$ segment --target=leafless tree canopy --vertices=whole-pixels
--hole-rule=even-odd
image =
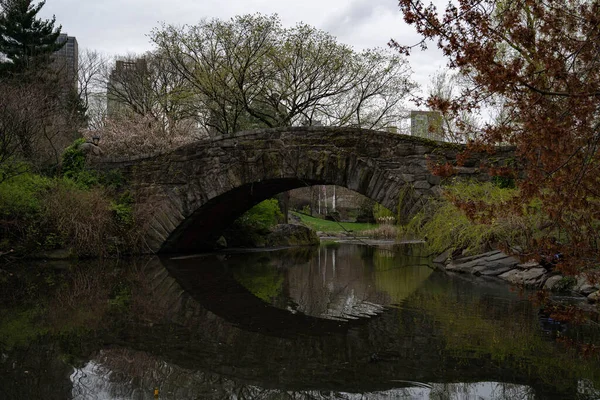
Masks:
[[[374,49],[359,53],[347,46],[337,42],[333,36],[303,23],[288,29],[282,28],[278,16],[246,15],[236,17],[229,21],[205,20],[194,26],[185,27],[163,26],[153,32],[152,38],[158,47],[158,52],[182,79],[181,83],[187,86],[185,93],[189,94],[195,115],[211,134],[230,134],[240,130],[257,128],[309,124],[319,121],[326,124],[378,128],[396,124],[402,109],[402,102],[416,86],[409,78],[410,70],[404,58],[380,49]]]

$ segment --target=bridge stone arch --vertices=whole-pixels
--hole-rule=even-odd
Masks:
[[[415,212],[422,199],[439,194],[440,177],[432,175],[428,167],[430,163],[453,163],[464,146],[397,134],[352,128],[312,127],[291,127],[274,129],[241,132],[232,137],[223,137],[186,145],[168,153],[128,160],[103,160],[96,166],[103,169],[120,169],[125,177],[150,211],[150,218],[147,222],[147,244],[152,252],[185,252],[209,249],[234,220],[254,205],[281,192],[301,187],[324,184],[342,186],[362,194],[395,211],[400,207],[403,214],[408,216]],[[476,154],[456,170],[459,175],[485,180],[490,178],[479,166],[484,162],[502,163],[514,157],[512,149],[499,149],[494,155]]]

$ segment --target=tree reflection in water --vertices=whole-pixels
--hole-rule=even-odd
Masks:
[[[153,387],[159,387],[162,399],[470,399],[599,399],[600,370],[597,357],[585,358],[563,347],[542,332],[533,306],[504,287],[476,284],[429,270],[414,251],[402,252],[344,245],[334,249],[309,250],[207,255],[198,258],[133,260],[130,265],[98,265],[74,266],[62,280],[43,290],[31,303],[10,304],[0,310],[0,398],[4,399],[152,399]],[[598,331],[569,328],[563,333],[575,340],[598,343]]]

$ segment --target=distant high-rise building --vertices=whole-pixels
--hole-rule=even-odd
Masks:
[[[58,71],[65,74],[64,76],[70,81],[74,82],[75,87],[77,87],[78,61],[78,42],[74,36],[69,36],[65,33],[61,33],[56,41],[59,43],[66,43],[60,50],[56,51],[53,55],[54,60],[53,64]]]
[[[442,116],[440,112],[436,111],[411,111],[410,118],[411,116],[411,135],[439,141],[443,140],[444,138],[442,126]]]
[[[134,93],[141,97],[135,100],[144,105],[143,97],[145,93],[143,86],[144,82],[140,77],[148,74],[148,67],[146,59],[142,58],[132,60],[117,60],[115,66],[112,70],[109,79],[107,90],[107,117],[112,118],[123,116],[130,111],[128,105],[123,101],[124,93],[129,94]]]

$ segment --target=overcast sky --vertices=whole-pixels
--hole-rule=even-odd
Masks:
[[[172,24],[194,24],[203,18],[218,18],[227,19],[236,15],[259,12],[265,14],[278,13],[284,26],[292,26],[301,21],[322,29],[336,36],[340,42],[353,46],[357,50],[374,47],[385,47],[392,37],[402,44],[414,44],[418,40],[412,28],[404,24],[396,0],[305,0],[301,1],[277,0],[47,0],[40,13],[41,18],[50,18],[55,15],[58,24],[62,25],[62,31],[77,38],[80,50],[87,48],[110,54],[142,53],[152,48],[148,35],[152,29],[163,23]],[[414,79],[426,88],[431,74],[447,64],[439,51],[433,47],[426,52],[415,51],[410,58]]]

